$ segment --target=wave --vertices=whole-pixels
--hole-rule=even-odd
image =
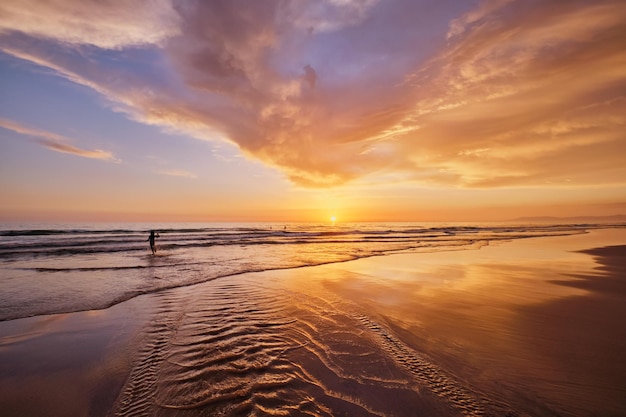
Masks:
[[[300,227],[296,230],[279,230],[243,227],[227,228],[167,228],[159,230],[160,237],[157,241],[162,248],[168,250],[180,250],[216,246],[241,245],[247,246],[260,245],[283,245],[338,244],[355,245],[372,243],[395,244],[410,243],[472,237],[472,239],[492,240],[506,238],[511,239],[549,235],[560,233],[574,233],[591,227],[579,227],[575,225],[561,226],[487,227],[458,226],[454,227],[421,227],[409,226],[392,228],[384,227],[346,227],[328,230],[328,226]],[[130,229],[95,230],[87,229],[33,229],[31,230],[8,230],[0,231],[0,259],[5,259],[47,256],[51,257],[118,252],[133,252],[145,250],[147,246],[147,232]]]
[[[390,226],[381,224],[334,227],[307,224],[279,230],[266,227],[225,227],[161,228],[157,256],[150,254],[145,230],[117,228],[95,230],[74,228],[59,230],[38,228],[19,231],[9,230],[0,235],[0,321],[35,315],[103,308],[141,294],[161,291],[168,288],[180,287],[243,273],[312,266],[406,251],[435,251],[477,249],[492,242],[544,236],[556,236],[584,233],[592,227],[575,225],[531,226],[499,226],[479,227],[466,225],[426,227],[415,225]]]

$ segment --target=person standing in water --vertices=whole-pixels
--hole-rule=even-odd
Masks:
[[[149,238],[147,239],[150,243],[150,247],[154,256],[156,253],[155,239],[160,236],[159,235],[157,232],[156,235],[154,230],[151,230]]]

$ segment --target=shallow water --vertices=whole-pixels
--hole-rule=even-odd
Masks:
[[[439,251],[455,249],[470,249],[504,240],[541,236],[577,234],[607,225],[497,225],[368,223],[339,225],[319,224],[165,224],[5,225],[0,228],[0,320],[47,314],[105,308],[138,295],[201,282],[241,273],[325,264],[402,251]],[[150,254],[147,238],[151,228],[159,231],[157,256]]]
[[[352,415],[409,415],[485,415],[485,410],[500,410],[499,405],[481,400],[434,364],[410,348],[354,306],[329,293],[317,294],[293,290],[284,284],[285,276],[273,276],[276,272],[250,274],[155,294],[160,303],[154,321],[147,326],[144,340],[127,384],[114,408],[113,415],[199,416],[204,415],[308,415],[319,416]]]

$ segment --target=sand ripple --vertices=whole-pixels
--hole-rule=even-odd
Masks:
[[[364,314],[352,311],[330,297],[321,298],[283,290],[269,289],[247,276],[158,294],[159,307],[154,321],[145,332],[131,375],[117,402],[113,415],[130,416],[267,415],[355,416],[412,415],[488,415],[482,400],[425,358],[405,345],[382,326]]]

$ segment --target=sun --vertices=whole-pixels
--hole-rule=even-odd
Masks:
[[[337,219],[335,215],[333,215],[330,217],[330,221],[334,223],[334,221],[335,223]]]

